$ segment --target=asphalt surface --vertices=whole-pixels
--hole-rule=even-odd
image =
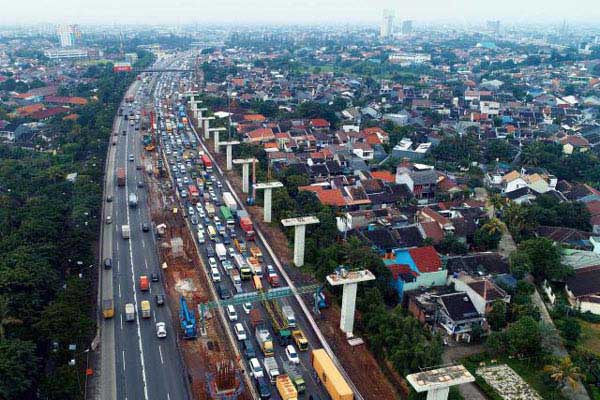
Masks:
[[[143,188],[137,188],[137,181],[145,182],[144,170],[137,170],[135,165],[140,165],[140,155],[143,150],[139,132],[121,117],[118,123],[118,136],[112,136],[111,141],[117,138],[117,144],[110,149],[105,197],[112,194],[113,202],[105,202],[105,217],[111,215],[112,223],[104,225],[102,249],[105,257],[112,257],[113,269],[102,271],[102,299],[110,298],[111,292],[114,300],[115,315],[113,319],[102,321],[102,399],[188,399],[182,363],[177,349],[176,338],[180,327],[173,327],[169,309],[166,305],[156,306],[155,294],[164,293],[156,246],[152,231],[142,232],[142,223],[150,223],[146,183]],[[159,274],[159,282],[151,282],[149,291],[141,292],[139,286],[139,277],[146,274],[149,279],[151,273]],[[124,309],[127,302],[136,306],[136,319],[126,323]],[[126,187],[117,187],[116,176],[118,168],[126,168]],[[141,318],[141,303],[144,299],[151,302],[151,318]],[[156,336],[156,322],[165,322],[167,326],[167,337],[161,339]],[[138,195],[138,206],[134,208],[127,205],[130,192]],[[125,240],[122,236],[122,225],[130,225],[131,239]],[[132,87],[134,93],[142,85],[139,81]],[[122,104],[123,110],[128,112],[130,107]],[[133,162],[128,160],[130,153],[135,157]],[[142,97],[136,93],[136,101],[140,102]]]
[[[304,333],[309,341],[309,351],[299,352],[300,358],[300,367],[306,383],[306,397],[310,394],[316,394],[323,398],[327,398],[322,386],[316,382],[310,360],[310,350],[316,346],[319,342],[296,301],[292,297],[279,300],[282,305],[291,305],[294,311],[298,326]],[[167,144],[171,154],[164,154],[165,159],[170,160],[178,154],[182,155],[185,149],[174,140],[181,138],[195,136],[197,143],[201,143],[201,139],[194,130],[188,126],[184,133],[162,136],[167,140],[162,140],[160,150],[165,152]],[[198,240],[196,229],[201,226],[205,233],[205,243],[197,243],[205,266],[209,265],[205,247],[210,246],[214,247],[215,243],[209,239],[207,232],[208,225],[214,225],[212,218],[209,224],[202,217],[197,225],[190,222],[192,216],[188,214],[188,225],[192,231],[193,237]],[[236,306],[237,321],[228,322],[232,330],[235,323],[241,322],[245,329],[247,337],[252,340],[258,358],[262,363],[263,357],[257,342],[248,316],[240,306]],[[224,189],[220,189],[217,182],[221,183],[221,188],[227,188],[225,180],[214,167],[212,174],[215,178],[212,186],[217,197],[222,200],[222,193]],[[174,74],[169,74],[167,78],[163,83],[162,99],[171,94],[173,89],[179,86]],[[221,278],[221,283],[231,293],[236,293],[235,289],[231,280],[220,262],[217,262]],[[279,345],[274,339],[275,357],[278,362],[280,372],[283,373],[283,360],[287,359],[284,347]],[[255,242],[247,242],[248,246],[252,244],[258,245],[263,255],[262,265],[275,265],[258,236]],[[244,280],[242,285],[244,293],[255,291],[252,281]],[[192,205],[189,199],[179,198],[187,216],[188,208]],[[173,165],[167,162],[172,180],[173,187],[177,187]],[[185,173],[178,175],[183,180],[185,176],[192,182],[191,169],[187,168]],[[268,321],[267,314],[260,303],[256,303],[252,306],[260,308],[264,319]],[[271,392],[273,400],[280,398],[274,385],[271,385]],[[269,285],[264,275],[261,281],[264,288],[268,289]],[[237,237],[243,237],[243,231],[236,225],[236,231]],[[203,149],[206,154],[206,149],[202,143],[195,151]],[[271,337],[276,338],[273,329],[269,326]],[[159,124],[159,137],[165,127]],[[194,208],[194,213],[198,216],[198,204]],[[173,96],[170,106],[175,106],[175,101]],[[216,215],[222,219],[221,213],[217,211]],[[237,343],[242,354],[241,342]],[[246,371],[250,370],[245,360]],[[203,200],[199,208],[204,209]],[[233,261],[229,253],[227,259]],[[232,244],[225,247],[233,247]],[[280,283],[284,280],[280,277]]]

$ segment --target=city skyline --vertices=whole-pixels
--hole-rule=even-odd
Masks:
[[[156,0],[132,0],[126,3],[115,0],[109,0],[95,4],[86,4],[73,0],[25,0],[13,3],[0,18],[0,24],[49,22],[54,23],[63,23],[75,21],[79,23],[137,23],[146,24],[159,22],[180,24],[197,22],[258,23],[290,24],[297,23],[355,23],[359,22],[372,23],[380,21],[384,8],[394,11],[397,19],[408,19],[424,21],[440,20],[471,24],[491,19],[514,22],[523,21],[559,21],[565,19],[595,22],[600,20],[600,9],[593,0],[580,0],[567,4],[563,2],[535,0],[524,3],[513,0],[508,0],[495,6],[472,0],[455,0],[451,2],[443,2],[439,0],[426,0],[409,6],[389,0],[375,0],[367,4],[357,0],[330,0],[324,3],[314,1],[296,2],[292,4],[282,4],[269,0],[251,0],[243,2],[227,0],[214,4],[204,1],[176,0],[167,6]]]

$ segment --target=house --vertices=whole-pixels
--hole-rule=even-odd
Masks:
[[[424,158],[427,154],[431,148],[432,144],[428,142],[419,144],[415,147],[413,147],[413,141],[409,138],[403,138],[392,150],[392,157],[400,159],[407,158],[411,160],[418,160]]]
[[[438,176],[433,167],[425,166],[419,164],[411,165],[406,159],[402,164],[397,167],[396,174],[396,183],[401,184],[406,184],[417,199],[431,199],[435,196],[436,186],[438,180]]]
[[[508,304],[511,298],[509,294],[501,288],[495,284],[492,280],[487,277],[474,277],[466,273],[462,273],[455,277],[450,277],[449,282],[454,284],[455,290],[467,293],[479,314],[486,315],[491,309],[493,304],[497,299]]]
[[[251,143],[263,143],[275,140],[275,136],[271,128],[259,128],[245,133],[245,141]]]
[[[446,331],[451,337],[457,341],[463,341],[470,342],[473,325],[478,325],[483,326],[485,320],[483,316],[476,308],[467,293],[459,293],[440,295],[438,299],[439,309],[439,317],[438,322]]]
[[[595,265],[576,270],[574,275],[566,279],[565,290],[570,304],[582,312],[590,312],[594,314],[600,315],[600,265]]]
[[[560,142],[563,147],[563,153],[569,155],[573,154],[575,152],[584,152],[590,149],[590,145],[588,141],[583,136],[577,135],[570,135],[561,139]]]

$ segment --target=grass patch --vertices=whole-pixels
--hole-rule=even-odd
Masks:
[[[548,384],[543,369],[543,365],[539,365],[527,360],[521,360],[505,358],[496,358],[497,364],[506,364],[510,367],[545,400],[567,400],[554,386]],[[476,380],[476,383],[489,399],[494,400],[503,400],[503,398],[481,377],[475,373],[476,369],[480,366],[480,362],[484,362],[487,366],[492,365],[490,357],[485,353],[480,353],[461,360],[461,363],[472,373]]]
[[[590,351],[600,356],[600,324],[587,322],[581,319],[578,319],[582,329],[581,333],[580,344],[577,346],[581,349]]]

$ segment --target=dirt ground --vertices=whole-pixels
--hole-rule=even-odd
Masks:
[[[352,347],[346,341],[339,328],[340,310],[337,304],[333,304],[322,311],[321,318],[317,320],[317,324],[346,371],[365,399],[372,400],[380,400],[395,399],[406,397],[406,382],[399,376],[390,373],[393,383],[383,371],[377,361],[365,345]],[[281,262],[286,265],[291,265],[293,253],[287,238],[281,229],[263,222],[263,209],[257,206],[247,207],[253,221],[258,227],[268,240],[269,244],[277,254]],[[234,188],[239,198],[245,200],[247,196],[241,192],[242,183],[241,176],[232,171],[224,171],[225,159],[224,154],[218,154],[216,159]],[[311,276],[301,273],[299,269],[289,266],[286,271],[290,277],[296,284],[303,285],[317,282]],[[207,146],[210,150],[213,146]]]

